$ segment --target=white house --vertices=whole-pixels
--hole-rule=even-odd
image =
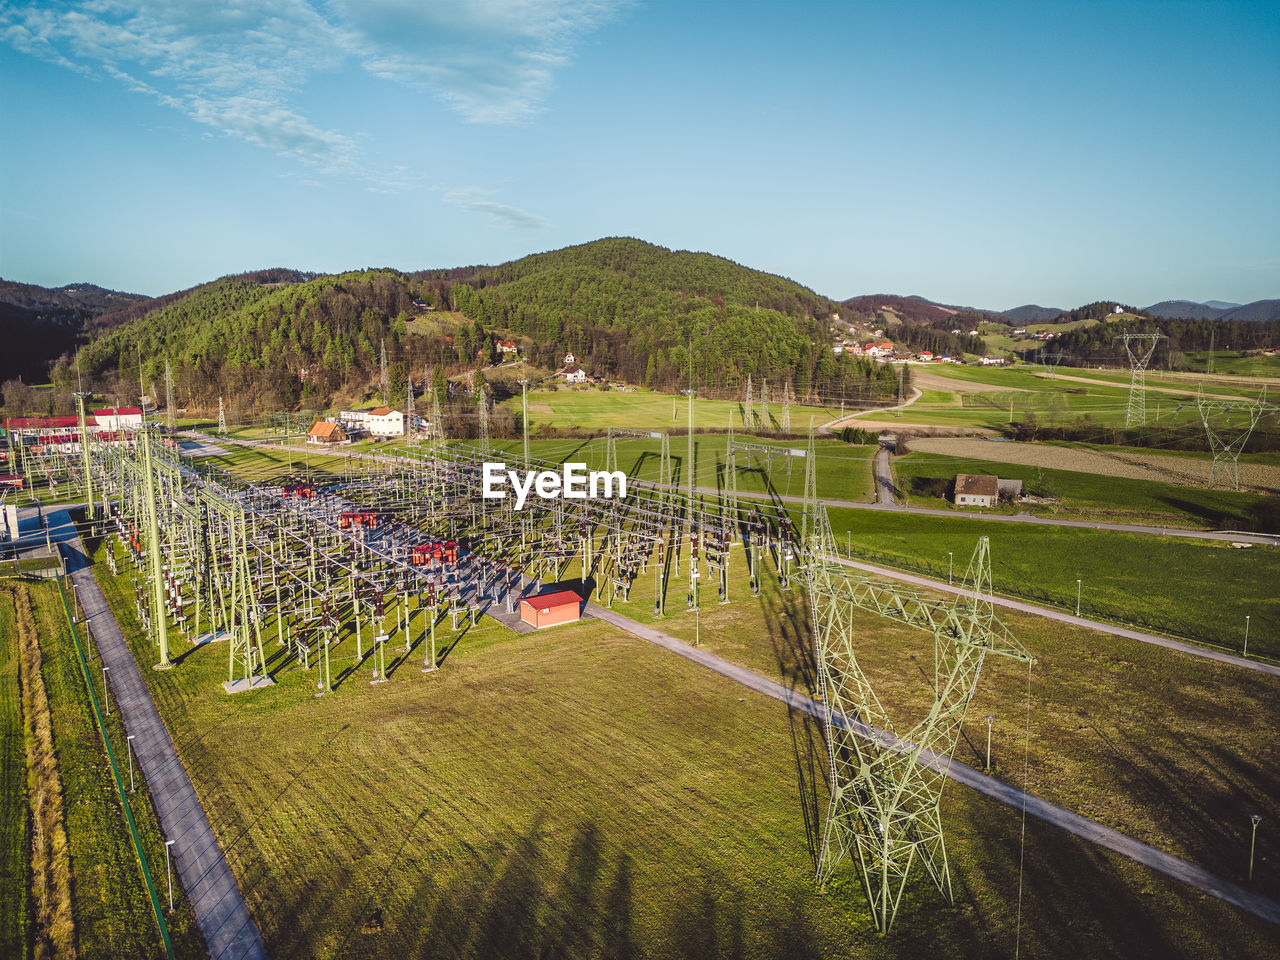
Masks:
[[[568,383],[584,383],[588,378],[584,371],[579,368],[574,367],[563,371],[563,376]]]
[[[404,414],[400,411],[385,407],[380,407],[368,412],[367,420],[368,429],[371,436],[377,438],[404,436]]]
[[[369,428],[367,423],[369,411],[361,410],[342,410],[338,416],[338,421],[348,434],[364,432]]]
[[[955,481],[954,503],[958,506],[994,507],[997,503],[999,491],[999,478],[988,475],[972,475],[958,474]]]
[[[570,352],[567,352],[564,357],[563,363],[563,367],[568,368],[572,367],[576,362],[576,356]]]

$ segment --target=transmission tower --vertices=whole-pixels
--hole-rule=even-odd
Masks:
[[[743,410],[743,425],[745,429],[754,429],[755,423],[755,412],[753,406],[753,384],[750,374],[746,383]]]
[[[166,358],[165,367],[165,398],[166,420],[167,430],[171,433],[174,428],[173,380],[171,366],[170,362]]]
[[[1142,334],[1124,333],[1116,338],[1122,341],[1131,364],[1132,370],[1125,419],[1125,426],[1143,426],[1146,422],[1145,397],[1145,370],[1160,340],[1165,338],[1163,334],[1157,333]]]
[[[415,425],[416,415],[415,399],[411,373],[406,373],[406,390],[407,394],[406,407],[406,426],[408,435],[412,440],[416,435]]]
[[[792,389],[790,381],[785,381],[783,387],[781,429],[784,434],[790,434],[791,429],[790,402],[792,398]]]
[[[478,421],[478,444],[483,455],[487,459],[490,450],[489,433],[489,411],[486,392],[482,372],[478,368],[473,375],[473,388],[477,405]]]
[[[219,400],[218,429],[219,434],[224,435],[227,433],[227,424],[223,399],[220,395]]]
[[[1211,425],[1211,416],[1216,413],[1228,413],[1235,407],[1241,405],[1239,401],[1229,401],[1206,399],[1203,394],[1203,386],[1198,386],[1197,391],[1196,406],[1203,423],[1213,457],[1208,485],[1212,489],[1219,464],[1230,464],[1235,490],[1240,490],[1238,459],[1249,437],[1263,413],[1280,409],[1265,401],[1265,388],[1258,400],[1243,406],[1243,411],[1247,419],[1247,424],[1233,439],[1228,440]]]
[[[817,505],[805,564],[814,628],[820,692],[824,703],[831,797],[823,829],[817,874],[820,884],[829,880],[847,856],[856,864],[878,930],[889,931],[914,862],[920,862],[948,901],[953,899],[939,805],[947,765],[954,749],[987,652],[1030,664],[1035,660],[996,618],[990,598],[991,572],[988,538],[980,537],[965,578],[971,590],[952,601],[918,594],[892,584],[871,580],[840,564],[825,508]],[[922,720],[900,734],[858,663],[858,641],[865,633],[858,623],[859,611],[869,611],[933,634],[935,651],[932,707]],[[917,668],[903,660],[904,674]]]
[[[430,372],[430,385],[429,389],[431,398],[430,411],[430,435],[433,440],[444,438],[444,428],[439,394],[434,384],[434,368]]]
[[[378,382],[383,392],[383,403],[387,402],[387,392],[389,385],[387,378],[387,338],[383,337],[383,345],[379,351],[378,365],[379,372],[378,377]]]
[[[1056,368],[1066,356],[1061,353],[1053,352],[1055,353],[1041,353],[1041,361],[1050,380],[1055,379]]]
[[[762,384],[760,403],[760,413],[759,418],[762,429],[769,429],[769,410],[768,412],[769,396],[767,379],[763,379]]]

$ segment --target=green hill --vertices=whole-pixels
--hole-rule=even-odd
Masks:
[[[99,391],[136,397],[139,380],[162,396],[165,359],[172,363],[178,405],[209,409],[223,396],[246,412],[300,406],[321,407],[376,390],[384,343],[393,399],[405,395],[405,377],[433,364],[453,373],[493,359],[492,335],[518,336],[528,360],[553,369],[570,350],[588,373],[668,390],[687,385],[691,347],[694,379],[700,391],[736,395],[747,377],[791,382],[798,398],[851,398],[894,393],[893,372],[831,351],[827,321],[837,304],[796,283],[707,254],[672,251],[636,240],[613,238],[527,257],[503,265],[405,273],[380,268],[323,277],[282,278],[282,271],[226,277],[163,300],[163,305],[105,331],[80,351],[81,369]],[[70,365],[54,370],[54,384],[73,376]]]

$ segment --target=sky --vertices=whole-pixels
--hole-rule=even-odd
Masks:
[[[1141,307],[1165,299],[1245,301],[1280,297],[1280,3],[678,2],[663,0],[75,0],[61,4],[0,0],[0,277],[49,286],[83,281],[154,296],[243,270],[277,266],[329,272],[383,265],[405,270],[495,263],[608,236],[632,236],[671,248],[707,251],[799,282],[835,299],[871,293],[917,294],[947,303],[1001,310],[1029,302],[1065,308],[1105,298]]]

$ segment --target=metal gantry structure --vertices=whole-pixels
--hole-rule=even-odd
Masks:
[[[1265,413],[1275,413],[1280,408],[1266,401],[1265,387],[1256,401],[1236,401],[1204,397],[1203,386],[1198,386],[1195,405],[1202,421],[1213,458],[1207,487],[1212,488],[1220,465],[1229,466],[1235,490],[1240,490],[1239,469],[1239,457],[1258,422]],[[1238,407],[1244,415],[1244,425],[1237,425],[1233,436],[1227,435],[1230,425],[1225,416]],[[1215,427],[1213,422],[1221,417],[1221,424]]]
[[[348,454],[341,473],[302,472],[253,484],[203,462],[153,427],[102,442],[81,428],[78,444],[46,445],[44,470],[83,488],[92,513],[107,530],[106,562],[115,573],[133,577],[136,612],[154,642],[158,669],[172,666],[174,637],[193,645],[226,642],[228,693],[259,690],[288,670],[306,671],[318,697],[361,676],[376,684],[417,655],[428,673],[483,615],[514,627],[518,599],[576,570],[588,599],[610,606],[629,600],[636,582],[652,577],[655,617],[666,617],[665,596],[685,564],[689,611],[698,616],[700,580],[716,581],[719,602],[730,603],[730,556],[741,549],[754,597],[768,571],[784,591],[800,586],[807,592],[827,745],[830,794],[817,869],[818,882],[830,881],[847,858],[856,866],[878,929],[890,929],[912,868],[920,863],[947,898],[953,896],[939,804],[945,774],[987,653],[1031,664],[1032,657],[998,620],[991,603],[990,544],[982,537],[965,576],[970,590],[951,601],[862,575],[841,558],[818,492],[813,426],[805,449],[747,441],[729,435],[718,494],[704,499],[696,488],[691,390],[688,451],[678,479],[666,433],[612,428],[604,439],[606,467],[620,471],[619,440],[659,441],[657,481],[629,477],[626,499],[530,499],[517,511],[514,499],[486,500],[480,494],[487,449],[463,442],[410,444],[398,455]],[[882,705],[859,660],[863,612],[920,629],[934,640],[933,700],[922,720],[898,726]],[[737,487],[740,471],[758,471],[771,492],[770,466],[783,458],[805,466],[801,529],[781,496],[743,499]],[[526,469],[556,469],[561,465],[526,455]]]
[[[954,899],[940,811],[940,791],[987,653],[1030,664],[1035,660],[996,618],[991,600],[991,571],[988,539],[981,537],[966,574],[969,591],[953,601],[916,593],[860,574],[840,562],[825,510],[816,508],[806,564],[821,696],[824,703],[830,796],[816,872],[820,884],[829,880],[847,857],[854,861],[878,929],[886,933],[891,927],[913,866],[920,863],[949,902]],[[903,730],[893,722],[859,661],[859,613],[865,611],[930,633],[934,642],[933,702],[925,716]]]
[[[1125,427],[1144,426],[1146,422],[1145,391],[1145,372],[1160,340],[1166,339],[1162,333],[1134,333],[1124,332],[1117,337],[1123,344],[1131,366],[1131,379],[1126,408]]]

